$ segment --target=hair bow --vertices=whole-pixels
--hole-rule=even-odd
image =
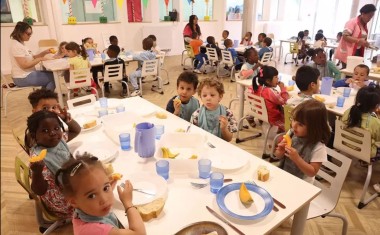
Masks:
[[[260,69],[259,74],[260,72],[260,77],[263,77],[263,69]]]

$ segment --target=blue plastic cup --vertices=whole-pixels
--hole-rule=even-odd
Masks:
[[[125,110],[125,106],[121,105],[120,105],[116,107],[116,112],[118,113],[126,111]]]
[[[350,96],[351,88],[347,87],[345,87],[343,92],[343,96],[345,97],[349,97]]]
[[[222,188],[224,181],[224,177],[223,173],[217,172],[213,172],[210,176],[210,191],[215,194]]]
[[[108,115],[108,110],[106,108],[102,108],[98,111],[99,117],[101,117],[107,115]]]
[[[103,108],[107,108],[108,106],[107,98],[105,97],[101,97],[103,98],[99,98],[100,107]]]
[[[158,141],[160,139],[162,134],[164,134],[164,132],[165,126],[163,125],[155,125],[156,131],[156,133],[155,137]]]
[[[166,180],[168,180],[169,176],[169,161],[165,160],[160,160],[156,162],[156,170],[157,174],[161,176]]]
[[[106,54],[105,53],[101,53],[101,57],[103,61],[106,59]]]
[[[293,80],[289,80],[288,82],[288,86],[294,86],[295,85],[295,81]]]
[[[119,139],[121,147],[122,150],[126,151],[131,149],[130,142],[130,134],[128,133],[123,133],[119,134]]]
[[[346,97],[340,96],[338,97],[337,98],[337,107],[343,107],[344,106],[345,98]]]
[[[207,159],[200,159],[198,162],[199,177],[204,179],[209,178],[211,169],[211,160]]]

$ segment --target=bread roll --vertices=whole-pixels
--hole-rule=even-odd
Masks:
[[[269,179],[270,174],[269,170],[265,167],[260,167],[258,170],[258,180],[265,182],[266,181]]]
[[[144,222],[151,220],[153,218],[157,218],[162,211],[165,204],[165,202],[163,198],[158,198],[151,202],[150,203],[138,206],[136,206],[138,211],[140,214]]]
[[[166,113],[162,112],[157,112],[155,116],[160,119],[166,119],[167,117]]]
[[[83,123],[83,128],[86,129],[92,128],[93,127],[97,125],[97,121],[95,120],[93,120],[88,122],[84,124]]]
[[[325,98],[321,97],[322,96],[315,95],[314,98],[315,99],[323,103],[324,101],[325,103]]]

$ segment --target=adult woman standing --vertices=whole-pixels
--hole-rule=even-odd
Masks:
[[[359,56],[363,57],[364,53],[365,47],[369,47],[369,43],[367,41],[368,31],[367,27],[367,23],[371,20],[375,13],[376,9],[375,5],[371,4],[365,4],[360,10],[360,15],[354,18],[349,20],[346,24],[343,32],[343,36],[340,41],[339,45],[337,49],[335,58],[342,61],[342,67],[345,68],[347,63],[347,56]]]
[[[197,32],[199,36],[201,35],[201,31],[199,26],[198,23],[198,17],[195,15],[190,15],[189,20],[189,22],[185,27],[183,31],[184,40],[186,45],[188,45],[191,40],[193,31],[194,32]]]
[[[20,87],[37,86],[41,86],[44,88],[51,90],[55,89],[54,77],[52,72],[48,71],[36,71],[35,66],[42,61],[47,60],[44,56],[50,53],[49,49],[43,51],[36,55],[33,55],[31,51],[25,46],[25,41],[29,40],[32,34],[32,29],[30,25],[24,22],[18,22],[10,36],[12,40],[11,39],[10,46],[10,52],[12,71],[12,77],[15,84]]]

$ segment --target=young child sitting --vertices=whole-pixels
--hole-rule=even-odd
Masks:
[[[341,33],[343,32],[338,32],[337,36],[336,37],[336,42],[338,45],[341,39],[343,34]],[[330,49],[329,54],[329,59],[331,62],[332,58],[332,57],[335,51],[335,49]],[[340,61],[337,61],[339,62],[335,65],[338,66],[340,65]]]
[[[238,54],[234,48],[233,47],[233,43],[231,39],[227,39],[224,41],[226,50],[230,51],[231,53],[231,55],[234,62],[235,60],[235,70],[240,70],[242,65],[242,63],[238,56]]]
[[[274,50],[270,47],[272,43],[272,39],[268,37],[267,37],[263,39],[262,46],[258,54],[259,54],[259,59],[261,60],[264,54],[264,53],[268,52],[272,52]]]
[[[304,32],[302,31],[301,30],[298,34],[298,36],[296,42],[298,45],[298,50],[299,48],[298,55],[298,59],[302,59],[302,63],[305,63],[305,58],[306,60],[307,55],[306,53],[309,47],[306,43],[304,39]]]
[[[222,35],[222,37],[220,45],[219,46],[218,44],[219,48],[223,49],[225,48],[224,43],[224,42],[227,38],[228,40],[229,32],[228,30],[223,30]]]
[[[259,62],[258,57],[259,59],[258,54],[255,48],[248,48],[244,53],[244,55],[246,62],[242,65],[241,70],[239,73],[239,78],[242,79],[251,79],[255,76],[256,76],[259,71],[261,65]]]
[[[371,150],[372,162],[380,160],[380,148],[377,148],[375,142],[380,142],[380,120],[375,111],[380,105],[380,87],[372,85],[363,87],[357,93],[354,105],[349,109],[345,111],[342,120],[349,127],[359,127],[363,129],[367,130],[371,133],[372,143]]]
[[[44,110],[42,110],[32,114],[28,119],[27,122],[26,136],[29,135],[31,139],[29,147],[31,158],[39,155],[45,148],[47,151],[45,158],[36,162],[30,162],[31,176],[31,188],[33,192],[40,196],[41,200],[48,210],[61,218],[71,218],[73,213],[73,209],[69,203],[65,200],[60,187],[55,184],[55,176],[59,168],[72,157],[68,147],[62,136],[63,125],[59,119],[56,113]]]
[[[235,119],[231,110],[224,106],[220,104],[220,100],[221,101],[225,92],[223,84],[216,79],[212,78],[206,78],[201,81],[198,87],[198,94],[200,97],[203,105],[193,113],[190,122],[199,127],[223,139],[228,142],[232,140],[233,134],[235,132],[237,132],[237,123]]]
[[[250,46],[254,43],[251,41],[252,37],[252,33],[250,32],[246,32],[245,36],[242,39],[240,43],[242,45],[246,46]]]
[[[129,180],[125,181],[124,190],[121,186],[117,186],[118,195],[125,209],[129,228],[125,229],[119,222],[116,216],[112,211],[114,200],[113,190],[116,184],[116,180],[112,180],[112,176],[108,175],[102,163],[96,157],[84,156],[78,156],[77,159],[71,159],[63,165],[56,176],[56,184],[62,186],[65,197],[75,209],[72,219],[74,234],[78,235],[97,234],[101,235],[124,234],[138,235],[142,234],[146,234],[144,223],[137,209],[132,202],[132,197],[133,187]]]
[[[122,64],[122,72],[123,76],[122,81],[124,81],[126,84],[128,80],[126,75],[125,64],[124,60],[118,57],[120,50],[119,46],[115,45],[110,45],[107,50],[107,54],[109,58],[109,59],[105,61],[103,66],[104,72],[107,65],[113,65]],[[120,95],[122,97],[127,97],[127,87],[123,82],[122,85],[122,91]],[[105,93],[107,97],[110,93],[110,91],[109,82],[105,82],[104,85]]]
[[[271,66],[263,66],[259,71],[258,75],[254,77],[252,81],[253,93],[264,98],[268,114],[269,124],[279,127],[279,131],[284,131],[284,115],[282,106],[284,105],[289,98],[289,95],[283,83],[278,81],[278,73],[277,69]],[[281,91],[280,93],[275,89],[278,85]]]
[[[180,74],[177,80],[177,95],[170,99],[167,105],[166,110],[178,116],[187,121],[190,121],[192,114],[200,107],[199,102],[193,95],[195,94],[198,84],[198,77],[195,73],[185,71]]]
[[[113,35],[112,34],[109,38],[110,44],[112,45],[119,46],[120,48],[119,43],[117,36]],[[121,48],[122,53],[124,50],[124,48]]]
[[[254,47],[257,47],[262,48],[262,43],[265,37],[266,39],[267,35],[264,33],[260,33],[258,36],[258,40],[254,45]]]
[[[280,163],[280,168],[308,182],[313,183],[315,176],[319,170],[323,162],[327,161],[327,153],[325,144],[327,143],[330,137],[330,128],[327,121],[327,112],[325,104],[313,99],[305,101],[295,107],[291,114],[292,116],[291,128],[288,133],[291,138],[291,146],[288,145],[285,137],[277,146],[273,157],[283,159]]]
[[[135,90],[131,93],[131,97],[141,95],[141,92],[138,84],[137,81],[138,78],[141,77],[141,72],[143,61],[156,59],[156,57],[155,53],[151,50],[153,46],[153,40],[150,38],[147,38],[143,39],[142,44],[144,51],[139,54],[134,54],[133,56],[133,60],[137,60],[139,61],[137,70],[133,72],[132,72],[129,77],[131,83],[134,89]]]
[[[215,48],[219,59],[221,59],[221,51],[219,47],[217,45],[215,41],[215,38],[213,36],[209,36],[208,38],[207,36],[207,43],[206,47],[213,48]]]
[[[306,100],[311,99],[312,99],[312,95],[315,94],[319,93],[319,85],[320,87],[319,80],[320,74],[318,70],[318,69],[310,67],[311,66],[304,65],[298,69],[295,76],[295,80],[296,84],[300,91],[300,92],[297,97],[293,97],[288,100],[287,99],[287,104],[291,105],[296,106]]]
[[[195,70],[192,72],[200,74],[202,73],[200,70],[204,63],[204,59],[207,59],[207,55],[201,52],[200,49],[203,43],[203,41],[199,39],[199,35],[197,32],[193,32],[192,35],[192,42],[191,40],[189,44],[192,48],[195,56],[195,58],[198,62],[198,63]]]
[[[99,51],[97,49],[97,43],[95,43],[91,37],[87,37],[88,38],[84,38],[82,41],[82,45],[84,46],[85,50],[92,49],[94,50],[95,54],[99,53]]]
[[[335,87],[350,87],[356,90],[358,90],[363,87],[366,86],[375,85],[374,83],[369,81],[368,77],[370,70],[368,66],[363,64],[359,64],[354,68],[354,72],[352,78],[342,79],[338,81],[337,81],[332,85]]]
[[[307,55],[311,57],[311,58],[314,63],[309,64],[310,66],[319,70],[321,77],[330,77],[334,78],[334,81],[338,81],[341,77],[341,73],[339,70],[332,61],[328,61],[327,58],[325,51],[321,48],[312,49],[314,48],[312,48],[307,51]]]
[[[316,48],[321,48],[323,49],[327,44],[325,40],[325,38],[323,34],[321,33],[317,33],[315,36],[315,41],[313,47]]]
[[[157,39],[155,35],[149,35],[148,38],[151,38],[153,40],[153,44],[152,51],[157,54],[160,54],[161,51],[159,46],[157,44]]]
[[[53,56],[53,58],[58,59],[68,57],[67,55],[67,51],[65,47],[67,44],[67,42],[66,41],[62,41],[59,45],[57,53]]]

